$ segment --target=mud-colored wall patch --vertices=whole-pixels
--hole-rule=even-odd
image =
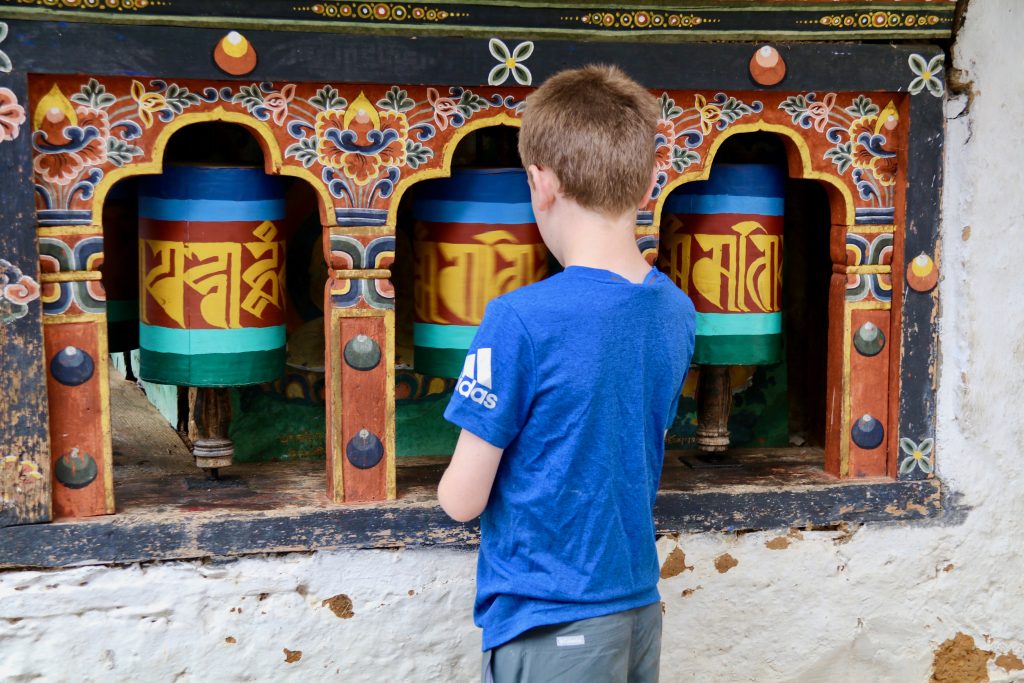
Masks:
[[[724,553],[714,559],[714,565],[717,571],[724,574],[738,565],[738,561],[728,553]]]
[[[693,595],[697,591],[703,588],[699,585],[693,588],[684,589],[681,593],[681,597],[687,598]]]
[[[348,619],[354,617],[353,604],[350,598],[344,594],[339,594],[330,598],[323,600],[322,605],[330,608],[337,618]]]
[[[232,636],[229,636],[225,638],[225,643],[230,644],[236,644],[237,640]]]
[[[303,652],[296,650],[294,651],[287,648],[283,648],[286,663],[292,663],[297,662],[302,658]]]
[[[790,544],[790,540],[785,536],[779,536],[770,540],[766,544],[766,548],[774,550],[780,550],[788,548]]]
[[[1024,670],[1024,661],[1017,655],[1011,651],[995,659],[995,664],[1001,668],[1009,672],[1019,670]]]
[[[974,638],[959,631],[955,637],[942,643],[934,653],[932,683],[980,683],[988,680],[987,663],[993,653],[976,647]]]
[[[684,571],[693,569],[693,567],[685,564],[685,554],[680,547],[675,547],[669,554],[662,566],[660,575],[662,579],[670,578],[678,575]]]

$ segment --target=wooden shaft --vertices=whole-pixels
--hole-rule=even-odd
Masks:
[[[699,449],[705,452],[723,452],[728,450],[730,438],[728,422],[731,409],[732,397],[730,373],[730,366],[720,366],[702,365],[700,369],[697,392],[698,427],[696,433],[696,442]]]
[[[197,466],[203,468],[218,468],[232,465],[233,443],[227,435],[231,419],[231,410],[230,397],[227,388],[216,388],[200,387],[195,390],[195,400],[192,411],[196,432],[196,437],[193,444],[193,455]]]

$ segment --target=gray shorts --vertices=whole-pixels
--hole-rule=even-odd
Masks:
[[[646,606],[600,617],[535,628],[498,647],[483,653],[482,679],[484,683],[649,683],[658,682],[661,643],[662,615],[660,602]]]

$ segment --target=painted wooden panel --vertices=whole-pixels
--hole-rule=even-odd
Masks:
[[[685,9],[664,9],[665,3],[639,0],[620,0],[610,6],[606,3],[553,1],[538,4],[525,11],[518,6],[492,0],[440,0],[425,3],[329,1],[297,4],[288,0],[262,0],[258,4],[241,0],[218,1],[216,11],[236,28],[285,26],[299,20],[318,30],[430,34],[487,30],[513,34],[544,32],[551,35],[638,41],[656,39],[677,41],[719,39],[741,40],[769,32],[779,40],[945,38],[951,36],[956,0],[906,0],[877,9],[862,0],[833,0],[827,4],[808,0],[776,0],[772,2],[704,0],[684,3]],[[51,10],[44,16],[75,20],[109,21],[112,15],[126,23],[158,20],[188,26],[210,25],[210,4],[204,0],[175,0],[171,2],[152,2],[148,0],[105,0],[101,2],[81,2],[70,0],[1,0],[0,5],[27,18],[41,13],[32,6]],[[745,5],[758,11],[741,11]]]
[[[0,73],[0,174],[3,199],[0,203],[0,360],[0,372],[5,379],[4,389],[0,393],[0,526],[49,520],[50,516],[50,477],[46,390],[43,356],[39,275],[32,193],[30,133],[25,106],[27,91],[26,76],[20,70],[13,73]],[[0,42],[7,36],[7,26],[0,21]],[[0,50],[8,48],[8,41],[0,44]]]
[[[86,517],[114,512],[112,455],[110,429],[108,372],[105,316],[100,315],[46,316],[44,334],[48,374],[48,390],[53,481],[53,511],[55,517]]]

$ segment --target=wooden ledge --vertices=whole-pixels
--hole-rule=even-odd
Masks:
[[[177,486],[160,480],[133,491],[128,481],[123,492],[136,501],[116,515],[0,529],[0,568],[54,567],[160,561],[335,549],[422,547],[468,548],[478,543],[478,525],[452,522],[435,501],[436,481],[444,467],[442,459],[409,459],[399,470],[399,500],[372,504],[333,506],[320,494],[299,497],[297,505],[266,508],[270,501],[296,500],[286,490],[299,486],[311,492],[310,482],[322,481],[322,463],[271,463],[238,467],[247,482],[203,487],[194,474],[178,474]],[[829,528],[840,524],[895,523],[932,519],[953,521],[940,480],[898,482],[889,480],[838,481],[830,479],[807,464],[807,454],[773,464],[771,476],[757,476],[756,464],[722,474],[703,472],[688,474],[674,453],[667,456],[663,488],[655,504],[658,534],[747,531],[780,528]],[[276,484],[273,491],[257,491],[259,480],[252,472],[260,472],[269,481],[281,482],[280,471],[291,469],[290,484]],[[158,489],[166,493],[163,503],[153,497]]]

